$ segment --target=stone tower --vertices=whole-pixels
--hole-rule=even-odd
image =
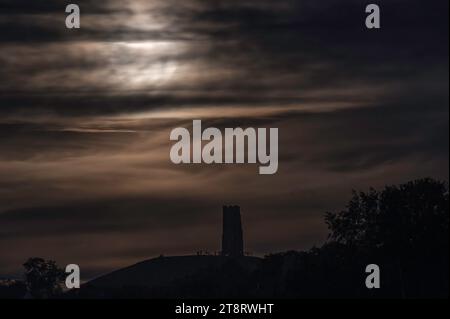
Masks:
[[[223,226],[222,249],[222,255],[227,256],[233,256],[235,257],[244,255],[243,238],[243,234],[241,221],[240,206],[223,206]]]

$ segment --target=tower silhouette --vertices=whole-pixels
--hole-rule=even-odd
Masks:
[[[223,226],[222,249],[222,255],[227,256],[233,256],[235,257],[244,255],[243,240],[243,234],[241,221],[240,206],[223,206]]]

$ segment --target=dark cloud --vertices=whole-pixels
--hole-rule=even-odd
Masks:
[[[355,90],[367,88],[383,91],[393,86],[405,86],[418,79],[447,82],[449,77],[444,73],[429,74],[448,67],[447,1],[436,1],[431,4],[420,1],[382,1],[383,29],[368,33],[364,26],[364,4],[359,1],[329,1],[319,4],[314,1],[249,2],[221,1],[189,1],[190,6],[171,3],[156,7],[142,7],[143,14],[153,14],[167,22],[153,29],[144,21],[134,26],[126,24],[127,20],[119,16],[117,25],[111,19],[112,14],[137,15],[130,8],[129,3],[120,4],[113,1],[95,5],[89,2],[79,3],[86,11],[87,17],[97,14],[94,20],[112,24],[111,28],[93,23],[89,18],[78,34],[56,26],[56,21],[42,21],[43,31],[58,30],[59,35],[41,40],[41,49],[32,51],[22,47],[22,62],[3,58],[3,94],[0,99],[5,106],[2,111],[47,108],[53,110],[91,114],[120,110],[131,111],[158,106],[181,107],[195,102],[199,105],[213,103],[217,105],[241,103],[264,104],[269,102],[266,97],[260,98],[262,92],[275,92],[284,96],[292,95],[300,103],[305,92],[331,90],[341,91],[350,86]],[[156,86],[150,81],[139,84],[134,88],[121,86],[123,69],[130,67],[149,68],[166,62],[189,66],[199,61],[206,63],[195,67],[199,75],[210,73],[211,77],[204,81],[195,81],[180,73],[180,81]],[[114,45],[90,49],[88,43],[85,54],[79,54],[78,41],[124,41],[169,41],[184,43],[188,48],[183,52],[163,51],[154,56],[136,56],[136,52],[123,49],[113,53]],[[10,38],[23,42],[20,29],[22,22],[14,17],[30,0],[19,4],[4,3],[10,11],[7,27],[1,28]],[[54,15],[61,6],[61,2],[52,2],[42,7],[33,2],[27,10],[38,16]],[[233,98],[220,96],[213,99],[204,95],[212,90],[220,90],[234,93]],[[104,92],[102,96],[73,97],[73,92],[93,91]],[[197,98],[190,101],[179,97],[182,90],[195,90]],[[52,57],[34,61],[31,65],[26,65],[26,58],[37,54]],[[47,43],[60,42],[62,36],[69,43],[54,47],[45,47]],[[142,92],[153,92],[151,97],[136,97],[136,88]],[[29,30],[30,36],[40,35],[39,28]],[[108,97],[111,90],[125,95]],[[272,100],[273,105],[283,103],[283,98]],[[83,106],[75,108],[71,105],[78,102]],[[168,30],[179,37],[167,36]],[[161,90],[169,91],[169,95],[161,94]],[[29,26],[31,21],[25,20],[24,24]],[[25,94],[32,90],[33,95]]]

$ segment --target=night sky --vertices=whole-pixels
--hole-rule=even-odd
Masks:
[[[0,277],[21,275],[23,262],[30,256],[54,259],[61,265],[79,263],[84,279],[156,256],[194,254],[199,250],[220,251],[222,204],[241,205],[246,249],[256,255],[322,245],[328,236],[323,213],[343,209],[353,189],[364,190],[427,176],[449,181],[449,90],[448,0],[374,0],[381,8],[381,30],[365,29],[367,1],[318,0],[138,0],[72,1],[0,0]],[[279,127],[279,169],[277,175],[258,175],[258,165],[174,165],[170,160],[170,131],[178,126],[190,128],[193,119],[201,119],[207,127]],[[65,29],[65,6],[75,2],[81,7],[81,29]]]

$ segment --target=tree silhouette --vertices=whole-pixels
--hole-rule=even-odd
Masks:
[[[448,187],[445,183],[429,179],[423,179],[396,186],[390,186],[379,192],[373,189],[366,193],[362,192],[358,193],[354,192],[346,210],[336,213],[327,213],[325,217],[326,222],[331,232],[329,238],[333,241],[348,245],[368,249],[375,249],[382,248],[387,252],[393,252],[398,253],[400,249],[405,250],[424,248],[436,247],[443,243],[448,245],[449,201]]]
[[[25,280],[28,291],[32,298],[41,299],[56,297],[61,291],[61,283],[65,277],[64,271],[58,267],[54,261],[46,260],[39,258],[31,258],[23,265],[25,268]]]
[[[406,298],[405,275],[414,266],[428,267],[432,265],[439,266],[429,270],[434,273],[441,271],[441,265],[448,264],[449,228],[449,199],[448,184],[428,178],[410,182],[399,186],[389,186],[380,192],[372,189],[368,192],[354,193],[346,209],[337,213],[326,213],[325,220],[331,232],[329,236],[330,241],[342,244],[360,256],[367,256],[373,259],[386,260],[395,265],[402,296]]]

